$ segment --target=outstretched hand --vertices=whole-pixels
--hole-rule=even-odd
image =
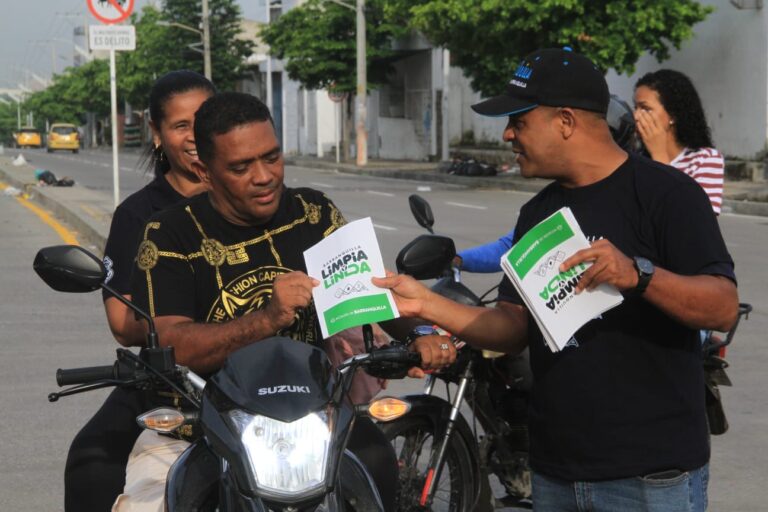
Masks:
[[[424,303],[430,291],[423,285],[410,276],[402,274],[397,274],[387,271],[387,277],[383,278],[373,277],[371,281],[375,286],[388,289],[392,292],[396,305],[402,317],[420,317],[423,310]]]
[[[638,281],[638,276],[633,261],[606,239],[602,239],[592,243],[590,248],[584,249],[577,252],[563,262],[560,267],[561,273],[584,262],[592,262],[592,266],[584,272],[576,288],[576,294],[586,290],[592,290],[601,284],[606,283],[615,286],[618,290],[623,291],[636,288]]]

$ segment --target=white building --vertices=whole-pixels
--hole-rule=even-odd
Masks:
[[[694,28],[695,36],[684,43],[679,51],[673,50],[670,59],[660,64],[648,55],[641,57],[631,77],[610,72],[607,76],[610,90],[631,103],[634,82],[644,73],[664,67],[679,70],[690,76],[699,91],[717,147],[727,156],[745,159],[761,159],[765,156],[768,125],[768,18],[760,0],[702,0],[717,9]],[[481,99],[458,68],[451,67],[448,74],[447,108],[443,109],[444,57],[442,50],[434,48],[422,37],[415,36],[393,44],[399,56],[393,63],[394,71],[386,85],[368,94],[368,151],[371,158],[424,160],[439,159],[443,153],[444,129],[451,145],[470,137],[477,142],[500,142],[506,119],[484,118],[471,112],[470,105]],[[273,113],[286,153],[324,156],[334,152],[334,144],[339,131],[340,109],[330,100],[326,91],[306,91],[288,77],[280,61],[273,59]],[[273,0],[272,19],[299,4],[303,0]],[[255,92],[262,98],[266,96],[263,81]],[[259,68],[263,75],[266,70],[266,62],[262,61]]]
[[[672,50],[670,59],[661,63],[647,55],[640,59],[633,74],[627,77],[612,72],[608,74],[608,83],[612,92],[631,102],[634,83],[645,73],[663,68],[675,69],[689,76],[699,92],[717,148],[728,157],[762,160],[765,155],[768,127],[768,18],[760,0],[703,0],[703,4],[714,6],[716,10],[704,21],[694,26],[695,36],[684,43],[680,51]]]

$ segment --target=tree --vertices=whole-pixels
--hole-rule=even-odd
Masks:
[[[569,46],[591,58],[602,70],[615,69],[618,73],[632,72],[638,59],[646,51],[660,61],[668,58],[671,46],[677,49],[693,35],[692,26],[705,19],[713,9],[692,0],[410,0],[388,0],[386,12],[390,23],[404,23],[420,31],[435,45],[447,47],[451,52],[452,62],[462,69],[471,80],[473,88],[488,97],[503,91],[512,71],[516,68],[521,58],[539,48]]]
[[[353,10],[326,0],[310,0],[304,4],[287,12],[262,30],[261,35],[275,57],[287,60],[285,68],[290,78],[299,82],[307,89],[321,89],[333,86],[335,90],[342,92],[352,92],[356,90],[356,15]],[[408,28],[388,22],[384,15],[385,0],[367,0],[366,5],[366,54],[369,88],[385,82],[389,68],[384,61],[395,54],[391,47],[391,40],[407,32]],[[353,4],[354,0],[347,0],[347,4]]]
[[[109,79],[108,62],[101,60],[95,60],[78,67],[69,67],[60,75],[55,75],[50,86],[43,90],[33,93],[24,103],[25,108],[34,112],[41,127],[46,119],[52,122],[68,122],[76,124],[84,123],[83,115],[87,112],[93,112],[99,115],[107,115],[110,109],[109,90]]]
[[[332,88],[337,91],[350,93],[356,91],[356,15],[353,10],[326,0],[310,0],[304,4],[287,12],[262,30],[261,35],[275,57],[287,60],[285,68],[290,78],[300,83],[306,89]],[[392,39],[407,33],[407,27],[389,22],[384,14],[385,0],[367,0],[366,5],[366,50],[368,87],[373,88],[385,82],[387,73],[392,69],[386,60],[396,54],[392,49]],[[343,134],[344,153],[348,156],[351,130],[351,94],[344,105]],[[347,0],[347,4],[353,4],[355,0]]]
[[[118,63],[119,92],[135,107],[146,108],[150,89],[157,77],[172,70],[187,69],[203,73],[203,54],[189,48],[193,45],[202,51],[201,38],[194,32],[176,27],[159,25],[161,21],[178,23],[196,29],[200,27],[202,14],[201,0],[165,0],[163,12],[151,6],[145,6],[139,16],[133,15],[132,22],[136,27],[137,46],[135,51],[120,53]],[[243,76],[247,68],[246,59],[253,51],[254,43],[240,38],[242,17],[239,6],[232,0],[209,0],[210,41],[213,81],[220,90],[230,90],[234,88],[235,82]]]

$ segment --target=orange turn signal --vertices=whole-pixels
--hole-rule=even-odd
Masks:
[[[370,416],[380,421],[385,422],[391,421],[401,417],[409,412],[411,408],[411,404],[410,403],[400,399],[392,397],[382,397],[371,402],[368,407],[368,412]]]
[[[137,417],[137,421],[142,428],[161,432],[172,432],[185,423],[185,416],[177,410],[169,408],[157,408],[141,415]]]

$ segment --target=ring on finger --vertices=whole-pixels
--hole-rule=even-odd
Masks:
[[[440,349],[443,350],[448,350],[449,348],[448,344],[447,343],[443,343],[440,345]]]

